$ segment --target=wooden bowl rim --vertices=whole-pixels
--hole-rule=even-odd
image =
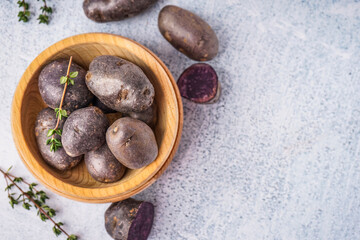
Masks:
[[[147,188],[159,178],[171,162],[176,152],[180,142],[183,125],[183,109],[181,97],[175,81],[172,75],[166,66],[154,53],[144,46],[131,39],[116,34],[100,33],[86,33],[69,37],[59,41],[42,51],[29,65],[22,76],[15,91],[12,104],[11,115],[11,123],[12,133],[16,148],[23,163],[36,179],[52,191],[60,195],[73,200],[91,203],[103,203],[119,201],[130,197]],[[167,158],[159,168],[157,171],[153,171],[149,176],[142,181],[134,188],[116,195],[106,197],[100,196],[89,197],[79,196],[75,194],[71,194],[65,189],[68,187],[75,189],[71,192],[80,192],[87,191],[92,188],[77,186],[64,182],[48,173],[42,169],[42,173],[40,174],[32,169],[24,156],[25,155],[23,147],[18,143],[26,141],[22,131],[18,132],[23,128],[16,126],[16,123],[21,122],[21,105],[16,102],[17,99],[22,101],[27,85],[31,78],[25,77],[31,74],[33,68],[37,68],[44,63],[49,58],[45,56],[49,52],[53,55],[56,53],[74,45],[90,43],[97,40],[101,43],[106,37],[109,44],[115,42],[117,38],[133,43],[151,55],[163,69],[167,75],[173,88],[177,102],[178,109],[178,124],[177,133],[171,150]],[[50,177],[56,186],[60,186],[55,182],[60,182],[65,186],[58,189],[46,181],[46,177]],[[86,40],[89,38],[93,39],[90,41]],[[19,84],[25,81],[25,84]],[[113,188],[113,186],[108,188]]]

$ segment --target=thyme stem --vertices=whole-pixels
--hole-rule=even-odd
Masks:
[[[6,181],[8,184],[7,180],[8,178],[17,189],[33,203],[39,210],[42,213],[60,230],[68,237],[70,237],[70,235],[55,222],[46,212],[47,211],[44,211],[42,207],[41,207],[36,203],[32,197],[31,197],[20,188],[11,178],[8,173],[4,172],[0,167],[0,172],[3,174]]]

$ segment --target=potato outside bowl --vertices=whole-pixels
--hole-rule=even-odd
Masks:
[[[54,192],[71,199],[85,202],[100,203],[119,201],[133,196],[152,184],[164,171],[170,163],[178,147],[181,135],[183,122],[183,114],[181,98],[175,82],[170,72],[161,60],[153,53],[145,47],[127,38],[116,35],[100,33],[89,33],[70,37],[60,41],[49,47],[33,60],[23,75],[16,89],[13,100],[11,113],[12,133],[16,147],[23,162],[29,170],[41,183]],[[159,155],[154,162],[143,168],[135,170],[128,170],[123,178],[118,182],[107,184],[97,182],[91,178],[83,162],[72,170],[62,172],[52,168],[44,162],[38,149],[34,133],[35,120],[39,111],[46,107],[39,93],[38,86],[38,76],[43,67],[51,61],[60,58],[68,58],[72,55],[74,61],[87,69],[92,59],[101,55],[114,55],[128,60],[140,66],[155,87],[155,100],[158,106],[158,122],[155,128],[155,133],[159,149]]]

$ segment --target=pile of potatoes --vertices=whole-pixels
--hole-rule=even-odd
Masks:
[[[156,123],[157,110],[154,100],[155,94],[154,87],[141,69],[137,65],[116,56],[105,55],[94,58],[87,71],[72,61],[70,72],[78,71],[78,75],[74,80],[75,84],[67,86],[62,109],[67,111],[68,117],[60,119],[59,128],[63,130],[61,136],[55,135],[62,142],[62,147],[53,152],[46,143],[48,130],[55,127],[57,119],[54,109],[59,107],[64,87],[60,82],[60,76],[66,76],[69,61],[62,59],[53,61],[44,67],[39,76],[39,90],[43,100],[48,106],[38,114],[35,125],[35,134],[40,153],[49,165],[61,171],[70,169],[79,164],[83,158],[90,174],[95,180],[106,183],[114,182],[120,180],[124,174],[126,169],[139,169],[149,164],[155,160],[158,154],[158,148],[153,129]]]

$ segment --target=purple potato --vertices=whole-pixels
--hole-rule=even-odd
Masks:
[[[105,227],[109,235],[116,240],[146,240],[150,233],[152,227],[154,216],[154,207],[152,203],[148,202],[139,201],[130,198],[125,200],[111,204],[109,208],[105,211]]]
[[[59,107],[64,89],[64,85],[60,84],[60,80],[61,76],[66,76],[69,60],[61,59],[60,60],[56,60],[46,65],[40,73],[39,78],[38,84],[40,93],[42,98],[46,104],[50,107],[54,109]],[[64,101],[62,107],[64,109],[69,113],[77,109],[88,106],[92,101],[94,96],[88,89],[85,83],[85,79],[86,71],[80,66],[73,61],[70,68],[70,72],[78,71],[78,76],[74,80],[74,85],[68,85],[65,95]]]
[[[173,5],[166,6],[160,11],[158,19],[158,26],[161,33],[170,44],[178,50],[190,58],[197,61],[207,61],[212,59],[218,54],[218,39],[212,28],[202,19],[200,17],[189,11]]]
[[[157,106],[155,102],[154,102],[151,107],[144,111],[140,112],[132,112],[128,113],[128,116],[132,118],[140,120],[144,122],[152,128],[154,128],[156,124],[157,120]]]
[[[97,181],[105,183],[110,183],[115,182],[121,179],[124,174],[126,169],[114,156],[111,152],[106,143],[104,143],[101,147],[95,150],[86,153],[84,158],[88,171],[93,178]]]
[[[105,140],[105,134],[107,129],[109,125],[109,122],[106,116],[99,108],[92,106],[84,108],[75,111],[69,116],[64,125],[62,136],[62,143],[65,150],[68,155],[73,156],[78,156],[86,153],[90,151],[95,150],[104,144]]]
[[[140,67],[126,60],[115,56],[105,55],[94,58],[90,64],[88,72],[86,76],[86,83],[90,91],[103,103],[112,109],[123,113],[132,112],[140,112],[146,110],[152,105],[155,95],[155,91],[153,86]]]
[[[41,154],[45,162],[51,166],[61,171],[70,169],[74,167],[80,163],[82,159],[82,156],[72,157],[68,155],[62,147],[58,149],[54,152],[50,150],[50,145],[47,145],[46,142],[49,138],[47,135],[49,129],[53,129],[56,125],[57,120],[56,115],[53,109],[49,108],[46,108],[39,112],[35,124],[35,134],[38,147]],[[65,119],[63,118],[58,125],[60,129],[64,126]],[[61,136],[55,135],[55,138],[61,140]]]
[[[183,72],[179,78],[178,83],[177,82],[180,92],[181,96],[190,100],[197,103],[211,103],[217,101],[220,95],[220,83],[218,79],[217,75],[214,69],[209,65],[205,63],[198,63],[192,65]]]
[[[111,151],[120,163],[121,163],[128,168],[133,169],[138,169],[143,167],[149,164],[155,160],[158,154],[158,148],[154,133],[150,127],[142,121],[128,117],[124,117],[119,119],[112,124],[108,129],[106,135],[106,141]]]
[[[92,20],[96,22],[104,22],[117,21],[134,16],[138,14],[146,9],[156,2],[158,0],[135,0],[137,1],[131,0],[85,0],[83,3],[83,9],[87,17]]]

